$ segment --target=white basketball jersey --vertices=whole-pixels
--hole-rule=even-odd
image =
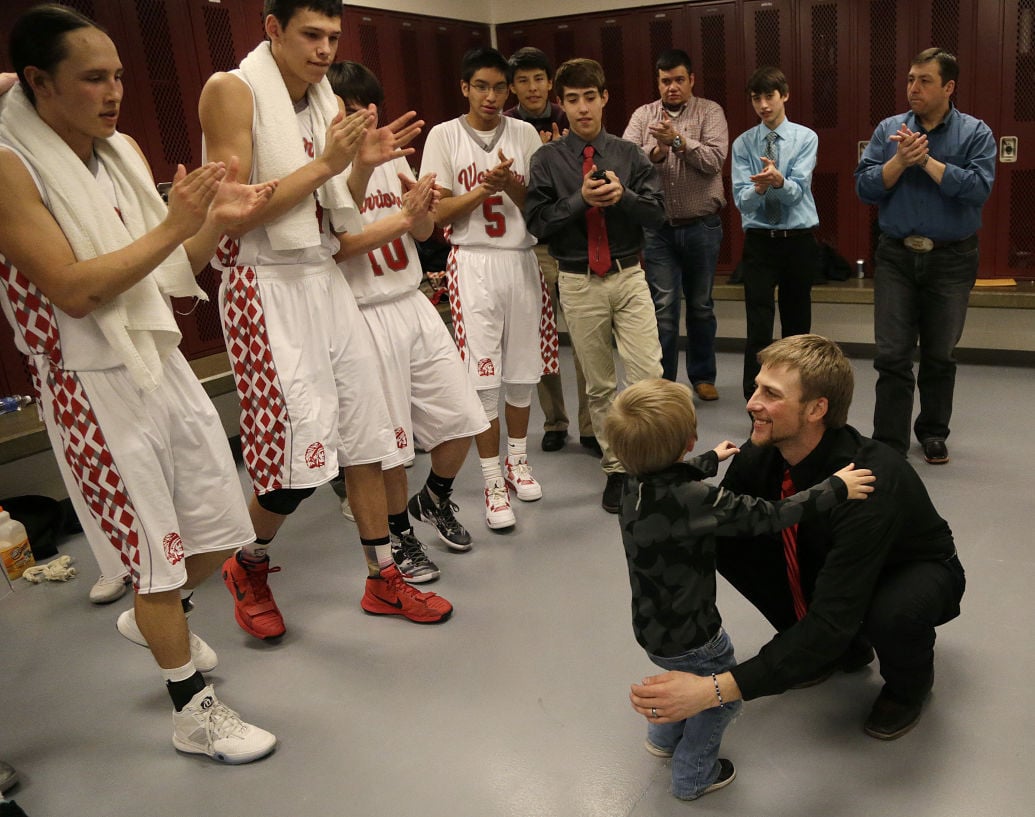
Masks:
[[[8,297],[0,300],[3,310],[13,329],[16,348],[27,356],[44,356],[55,366],[70,371],[94,371],[115,368],[123,365],[120,358],[101,330],[93,314],[76,319],[56,307],[48,298],[2,255],[0,255],[0,280]],[[97,181],[99,202],[98,206],[110,206],[119,211],[114,184],[102,161],[97,160],[91,169]],[[22,160],[37,186],[44,206],[51,207],[48,192],[39,176],[26,158],[11,146],[4,144]]]
[[[212,262],[214,267],[227,269],[239,266],[291,265],[323,262],[331,258],[340,248],[330,224],[330,213],[320,206],[314,193],[312,197],[313,216],[320,225],[320,245],[297,250],[279,251],[273,249],[265,226],[258,227],[235,240],[224,236]],[[311,160],[315,153],[312,119],[306,96],[295,108],[299,137],[302,141],[306,156]],[[247,81],[238,68],[231,73],[247,85]],[[256,172],[253,154],[253,165],[250,171],[250,176],[254,181]],[[255,145],[255,125],[253,112],[252,138]]]
[[[389,301],[418,288],[423,274],[415,243],[408,232],[379,248],[347,259],[339,264],[359,304],[364,305]],[[398,158],[392,162],[376,167],[369,180],[363,201],[359,202],[360,216],[364,227],[402,210],[402,184],[397,174],[402,173],[412,178],[412,174],[405,160]]]
[[[476,187],[490,170],[500,163],[498,153],[501,149],[506,157],[514,160],[511,170],[526,184],[531,155],[543,144],[533,125],[523,121],[501,115],[496,131],[483,135],[469,126],[465,115],[433,127],[424,147],[421,176],[433,171],[437,176],[437,182],[457,196],[467,193]],[[526,249],[537,242],[527,231],[521,209],[503,192],[484,200],[483,204],[466,216],[455,220],[450,227],[449,237],[452,245],[504,249]]]

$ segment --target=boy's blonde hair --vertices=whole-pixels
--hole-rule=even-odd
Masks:
[[[649,379],[635,383],[621,392],[613,403],[606,420],[605,435],[616,456],[629,474],[641,475],[659,472],[679,461],[690,443],[697,439],[697,420],[691,391],[686,385],[661,379]]]

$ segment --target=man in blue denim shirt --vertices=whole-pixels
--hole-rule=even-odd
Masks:
[[[977,276],[979,253],[976,233],[981,224],[981,209],[989,196],[994,177],[996,146],[990,128],[982,121],[957,111],[951,101],[959,71],[956,57],[940,48],[929,48],[914,57],[906,85],[911,111],[885,119],[878,125],[855,172],[857,193],[863,202],[878,205],[881,234],[876,252],[874,312],[877,381],[873,437],[905,455],[909,447],[909,424],[912,414],[914,385],[919,387],[920,411],[913,428],[927,462],[937,464],[948,462],[947,447],[956,369],[954,350],[962,334],[970,292]],[[912,352],[919,339],[920,366],[914,381]]]

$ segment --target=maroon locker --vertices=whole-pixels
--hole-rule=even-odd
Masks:
[[[797,22],[799,55],[798,68],[789,78],[792,91],[787,114],[792,121],[805,123],[818,134],[819,146],[812,187],[820,222],[816,235],[818,242],[829,244],[853,262],[861,248],[856,245],[853,217],[858,211],[858,200],[855,194],[853,172],[857,163],[857,147],[853,126],[857,117],[856,99],[842,92],[844,86],[850,83],[851,68],[850,51],[852,43],[848,5],[834,0],[800,0],[797,10]]]
[[[982,259],[987,251],[995,250],[995,275],[1035,280],[1035,133],[1035,0],[1005,0],[1000,36],[1001,73],[987,71],[995,89],[982,97],[998,100],[1000,107],[994,118],[1000,158],[993,193],[995,208],[990,215],[986,204],[981,235]],[[971,66],[961,65],[961,74]],[[982,275],[989,274],[983,265]]]
[[[756,68],[767,65],[781,67],[787,75],[793,88],[796,83],[795,71],[797,56],[795,49],[795,37],[792,5],[791,0],[747,0],[742,3],[743,37],[744,47],[742,67],[742,85],[746,85],[746,81]]]
[[[731,147],[737,135],[752,125],[754,119],[744,88],[744,83],[735,67],[742,65],[736,5],[732,2],[689,6],[688,10],[689,51],[694,67],[694,94],[711,100],[721,105],[726,115]],[[741,257],[743,242],[740,218],[732,197],[730,160],[728,157],[723,173],[727,205],[721,212],[723,236],[717,267],[721,272],[732,272]]]

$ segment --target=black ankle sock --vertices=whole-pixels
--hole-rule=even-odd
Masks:
[[[399,536],[412,530],[412,525],[407,510],[404,509],[401,513],[395,514],[389,514],[388,518],[389,530],[394,536]]]
[[[451,494],[454,478],[443,477],[437,474],[432,469],[427,479],[426,486],[433,496],[441,500],[446,498]]]
[[[184,614],[186,615],[193,611],[194,607],[192,600],[193,592],[192,592],[185,597],[181,598],[181,604]]]
[[[177,711],[181,711],[197,693],[204,689],[206,683],[201,673],[196,671],[191,677],[183,681],[167,681],[167,689]]]

